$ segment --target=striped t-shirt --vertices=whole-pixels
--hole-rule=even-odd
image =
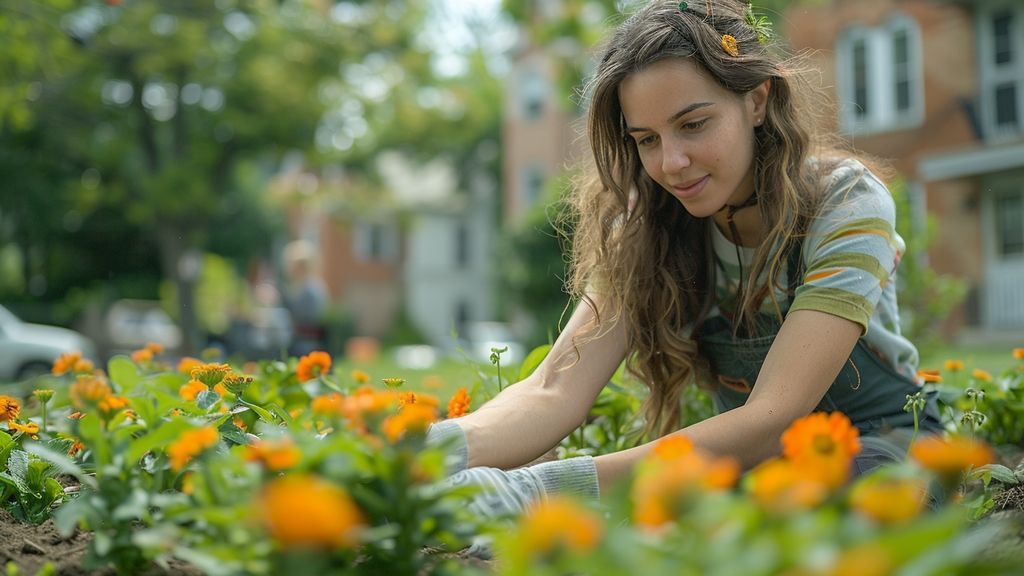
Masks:
[[[901,335],[895,283],[896,269],[906,245],[895,229],[895,204],[887,187],[860,162],[851,159],[841,162],[826,180],[827,189],[817,216],[811,223],[802,246],[803,281],[798,285],[791,307],[783,290],[777,290],[776,297],[781,311],[805,309],[823,311],[861,324],[865,344],[888,365],[909,378],[916,379],[918,353],[913,344]],[[736,307],[736,294],[740,273],[736,247],[712,224],[713,248],[720,264],[716,288],[718,307],[711,312],[732,318]],[[755,248],[739,247],[744,277],[751,268]],[[767,297],[762,305],[762,312],[775,315],[775,304]],[[776,286],[789,286],[786,269],[783,265]],[[766,270],[760,280],[765,281]]]

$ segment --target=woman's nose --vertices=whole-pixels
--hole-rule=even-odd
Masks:
[[[688,147],[685,143],[678,139],[665,139],[662,150],[662,171],[667,174],[672,174],[688,167],[691,163]]]

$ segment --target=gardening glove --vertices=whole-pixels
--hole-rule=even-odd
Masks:
[[[566,495],[594,502],[599,496],[597,470],[593,459],[590,455],[562,460],[552,461],[509,471],[487,467],[468,468],[449,477],[447,481],[452,486],[475,486],[480,489],[467,506],[475,513],[490,518],[510,517],[524,513],[530,505],[553,494]]]
[[[446,476],[450,476],[466,469],[468,464],[468,447],[465,432],[459,425],[452,420],[443,420],[433,423],[428,429],[425,442],[428,447],[436,447],[446,450],[445,464]]]

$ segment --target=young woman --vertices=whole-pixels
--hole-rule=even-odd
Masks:
[[[680,434],[708,453],[733,456],[747,469],[780,452],[780,435],[793,421],[813,411],[843,411],[861,431],[863,444],[853,472],[862,473],[903,454],[885,435],[913,425],[913,417],[903,410],[908,395],[918,391],[916,348],[900,334],[894,275],[904,244],[894,229],[894,203],[885,185],[855,157],[812,136],[810,108],[798,104],[800,77],[764,45],[747,15],[747,3],[732,0],[650,1],[619,26],[609,40],[589,87],[588,135],[593,154],[591,177],[576,187],[571,288],[581,302],[537,372],[467,416],[433,426],[429,439],[453,445],[452,481],[479,484],[489,488],[474,504],[485,513],[517,512],[553,491],[592,497],[628,472],[651,448],[651,443],[613,454],[562,460],[516,469],[552,448],[584,420],[597,395],[623,360],[651,389],[645,410],[652,435]],[[677,430],[681,389],[694,383],[710,390],[720,412],[707,420]],[[934,401],[928,401],[922,428],[939,429]]]

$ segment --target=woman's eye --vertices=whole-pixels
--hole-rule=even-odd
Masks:
[[[637,145],[641,147],[647,147],[653,145],[657,138],[653,135],[649,135],[641,138],[637,140]]]
[[[681,126],[685,130],[692,131],[697,130],[703,127],[707,121],[706,117],[705,119],[700,120],[686,123]]]

